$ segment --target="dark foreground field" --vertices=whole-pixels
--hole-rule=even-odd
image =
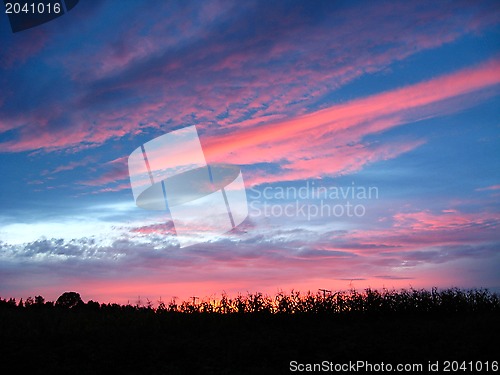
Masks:
[[[483,292],[463,292],[456,290],[445,296],[422,291],[401,297],[401,293],[392,293],[392,297],[372,291],[354,296],[348,294],[327,296],[313,295],[299,297],[288,296],[264,297],[256,295],[221,302],[161,306],[157,308],[134,306],[104,305],[74,301],[53,304],[40,301],[20,306],[2,299],[0,306],[1,367],[16,369],[23,373],[89,373],[204,374],[272,374],[290,373],[290,362],[305,363],[362,361],[393,363],[423,363],[426,367],[429,361],[493,361],[499,359],[500,310],[497,296]]]

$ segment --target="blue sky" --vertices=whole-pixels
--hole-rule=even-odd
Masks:
[[[500,8],[496,2],[316,2],[189,2],[81,1],[71,12],[48,23],[12,34],[6,15],[0,23],[0,268],[0,296],[24,297],[38,293],[53,299],[67,289],[76,289],[85,298],[123,302],[141,295],[152,298],[233,292],[328,288],[365,287],[500,287],[497,271],[500,265],[498,229],[499,217],[499,18]],[[309,220],[299,214],[266,216],[253,212],[239,229],[206,243],[180,250],[168,212],[152,213],[135,206],[128,177],[127,158],[134,149],[157,136],[195,124],[208,162],[228,162],[241,166],[248,191],[282,187],[300,188],[312,183],[326,187],[378,187],[379,198],[349,203],[364,205],[365,213],[359,217],[319,216]],[[283,207],[292,204],[320,204],[287,196],[269,203]],[[248,192],[248,203],[259,208],[267,202],[254,200]],[[346,205],[345,199],[327,201],[331,205]]]

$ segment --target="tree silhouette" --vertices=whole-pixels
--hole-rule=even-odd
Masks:
[[[81,298],[79,293],[73,292],[66,292],[59,296],[59,297],[56,302],[56,306],[70,309],[82,304],[83,304],[83,302]]]
[[[40,296],[36,296],[34,301],[35,305],[39,306],[43,306],[45,302],[45,300],[42,296],[38,295]]]

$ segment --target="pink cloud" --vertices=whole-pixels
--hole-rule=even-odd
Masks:
[[[41,176],[56,174],[61,172],[73,170],[76,168],[87,166],[88,164],[95,163],[97,159],[94,157],[89,156],[82,159],[83,160],[75,161],[71,162],[65,165],[61,165],[57,167],[53,170],[46,170],[41,172]]]
[[[235,163],[243,164],[250,163],[287,161],[285,168],[290,171],[290,177],[281,176],[284,180],[295,179],[291,174],[299,172],[295,178],[317,177],[322,174],[333,174],[345,171],[359,170],[363,165],[374,160],[382,160],[409,150],[419,145],[422,141],[416,142],[411,146],[403,145],[376,147],[371,150],[361,143],[363,138],[409,122],[416,121],[427,115],[426,108],[432,105],[432,113],[436,110],[436,105],[446,101],[447,111],[452,111],[448,100],[496,85],[500,83],[500,60],[495,59],[474,68],[467,69],[422,83],[356,100],[289,120],[235,130],[225,135],[215,136],[203,141],[207,159],[213,161],[231,160]],[[453,110],[460,111],[463,107],[456,105]]]
[[[7,69],[11,68],[16,64],[24,64],[26,61],[35,56],[44,49],[50,38],[50,34],[41,29],[35,29],[27,33],[20,33],[12,35],[12,37],[3,39],[6,45],[2,47],[3,50],[0,54],[0,67]]]
[[[494,59],[473,68],[466,69],[421,83],[355,100],[291,119],[261,124],[256,120],[239,127],[233,126],[229,132],[211,136],[206,131],[201,138],[207,162],[230,162],[235,164],[272,163],[280,163],[283,169],[278,173],[253,172],[247,182],[252,185],[266,182],[289,181],[328,175],[332,176],[360,171],[367,164],[396,157],[421,145],[424,140],[402,141],[398,143],[370,144],[363,141],[364,137],[376,134],[412,122],[446,113],[460,112],[464,107],[463,102],[464,96],[474,93],[474,97],[478,97],[477,92],[490,92],[484,98],[492,94],[488,89],[500,84],[500,60]],[[91,182],[86,183],[98,186],[128,178],[125,162],[122,158],[122,164]],[[130,124],[121,128],[124,132],[132,130],[133,126]],[[106,134],[103,130],[98,137],[104,141]]]
[[[435,213],[425,210],[405,213],[397,213],[393,215],[391,227],[372,230],[356,230],[349,234],[348,239],[351,243],[360,245],[359,249],[355,250],[356,253],[372,253],[376,254],[381,251],[381,247],[385,247],[384,253],[424,250],[429,247],[470,244],[491,243],[496,240],[496,232],[500,222],[500,218],[498,214],[486,212],[474,213],[463,213],[456,210],[445,210],[439,213]],[[370,245],[371,249],[366,247]]]
[[[127,164],[128,156],[124,157],[121,157],[108,162],[104,163],[100,166],[100,169],[107,171],[98,177],[93,179],[80,181],[79,183],[88,186],[95,186],[100,187],[111,183],[115,184],[129,178],[128,177],[128,171]],[[120,184],[112,188],[109,187],[102,191],[108,192],[111,191],[118,191],[124,189],[130,189],[130,183],[126,183],[124,184]]]
[[[280,19],[279,38],[263,32],[241,41],[219,40],[220,35],[213,36],[218,43],[203,43],[203,48],[178,50],[185,42],[203,42],[206,28],[229,17],[232,9],[225,6],[204,5],[193,10],[198,16],[200,23],[192,26],[189,33],[172,33],[172,30],[183,30],[185,26],[177,17],[159,18],[157,13],[149,14],[156,23],[150,26],[155,32],[145,37],[135,25],[126,29],[110,30],[109,38],[99,47],[84,48],[79,52],[71,49],[71,55],[54,57],[53,64],[58,66],[63,62],[82,96],[66,98],[64,108],[73,107],[71,118],[65,119],[71,129],[41,127],[38,122],[55,123],[59,112],[34,113],[33,121],[17,140],[2,145],[5,152],[16,152],[38,149],[49,151],[64,148],[85,149],[128,134],[135,134],[146,128],[160,128],[163,120],[170,119],[173,124],[185,124],[193,121],[210,131],[217,133],[217,125],[223,132],[232,127],[251,127],[256,123],[286,116],[292,117],[304,111],[303,100],[313,104],[315,99],[364,74],[385,69],[392,63],[424,49],[434,48],[457,39],[467,33],[478,32],[494,24],[495,9],[484,9],[487,5],[466,7],[451,4],[445,9],[433,8],[427,9],[408,3],[383,7],[369,4],[367,10],[360,15],[358,7],[342,9],[331,16],[336,20],[335,33],[331,32],[331,23],[296,24],[303,15],[294,12]],[[122,108],[105,103],[123,95],[135,99],[132,112],[128,99]],[[412,21],[420,28],[408,27],[404,18],[394,18],[394,14],[412,14]],[[1,129],[21,128],[22,119],[16,117]],[[238,22],[231,23],[229,34],[241,32],[243,26]],[[141,103],[137,98],[143,96],[148,93],[146,101]],[[230,111],[226,118],[218,118],[226,110]],[[56,104],[45,103],[44,107],[52,107]],[[246,5],[255,11],[255,5]]]
[[[481,188],[477,188],[476,191],[489,191],[500,190],[500,185],[494,185],[490,186]]]
[[[149,235],[153,234],[158,235],[176,235],[175,228],[174,229],[172,222],[157,224],[153,224],[145,226],[133,228],[130,230],[132,233],[136,233],[140,235]]]
[[[495,59],[474,68],[467,69],[425,82],[365,98],[356,100],[286,121],[254,127],[231,133],[224,137],[218,137],[205,143],[214,156],[221,154],[225,156],[235,148],[242,148],[269,143],[276,140],[286,140],[294,138],[300,133],[313,130],[317,136],[331,132],[335,132],[360,126],[361,130],[356,136],[361,137],[371,133],[383,131],[395,125],[390,123],[378,122],[374,129],[370,122],[404,111],[426,106],[431,104],[486,88],[500,83],[500,60]]]
[[[402,228],[409,231],[423,232],[434,231],[449,230],[453,231],[468,228],[472,226],[482,226],[492,220],[496,221],[500,220],[500,216],[483,212],[479,214],[464,214],[460,213],[455,210],[446,210],[439,214],[434,214],[428,211],[423,211],[411,213],[401,213],[394,215],[394,228]]]

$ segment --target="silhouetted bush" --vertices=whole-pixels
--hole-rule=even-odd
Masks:
[[[81,298],[79,293],[73,292],[64,292],[57,300],[55,306],[69,309],[77,307],[83,305],[83,302]]]

